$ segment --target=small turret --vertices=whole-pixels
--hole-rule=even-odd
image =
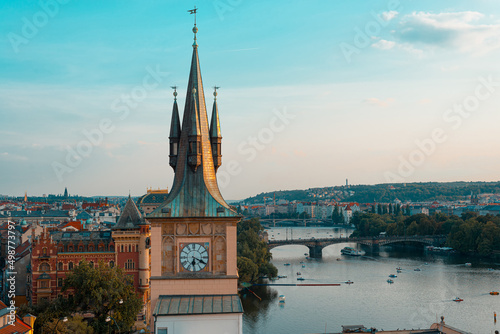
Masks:
[[[222,137],[220,131],[220,126],[218,110],[217,103],[217,91],[220,87],[215,86],[213,96],[214,94],[214,102],[213,106],[211,122],[210,127],[210,138],[212,153],[213,160],[215,171],[221,166],[222,162],[221,145]]]
[[[169,165],[175,170],[177,163],[178,152],[179,144],[181,133],[180,121],[177,102],[177,94],[176,90],[177,86],[173,86],[174,91],[173,96],[174,94],[174,103],[172,113],[171,125],[169,138],[170,144]]]

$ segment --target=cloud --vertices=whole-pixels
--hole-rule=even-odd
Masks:
[[[396,11],[386,11],[388,12],[384,12],[379,16],[385,21],[389,21],[396,17],[399,13]]]
[[[7,152],[4,152],[0,153],[0,160],[9,161],[27,161],[28,159],[27,157],[13,154],[11,154]]]
[[[396,44],[396,42],[392,41],[384,40],[382,39],[376,42],[377,43],[372,44],[372,47],[383,50],[388,50],[393,48]]]
[[[380,107],[387,107],[395,102],[396,101],[392,98],[387,98],[386,100],[382,100],[377,98],[367,98],[367,99],[363,101],[368,104]]]
[[[404,16],[400,22],[400,28],[396,33],[399,38],[405,43],[413,44],[418,43],[434,47],[459,49],[459,51],[466,52],[484,53],[500,47],[500,24],[484,23],[485,17],[482,13],[470,11],[462,12],[447,12],[439,13],[417,12]]]
[[[408,43],[397,43],[394,41],[390,41],[382,39],[371,45],[373,47],[380,50],[391,50],[396,48],[404,51],[420,58],[424,55],[424,54],[423,50],[415,48],[414,46]]]

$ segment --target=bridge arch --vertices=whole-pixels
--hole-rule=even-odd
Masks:
[[[281,246],[288,245],[301,245],[306,246],[309,250],[310,257],[322,258],[322,249],[334,244],[351,243],[355,243],[365,245],[373,248],[377,248],[380,246],[398,243],[416,243],[424,245],[437,245],[442,243],[446,238],[446,236],[412,236],[408,237],[404,236],[392,236],[383,238],[377,237],[344,238],[307,239],[291,240],[272,240],[268,242],[268,248],[270,249]]]

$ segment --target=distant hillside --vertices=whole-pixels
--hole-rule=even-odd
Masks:
[[[276,202],[281,199],[287,200],[310,201],[326,200],[347,201],[364,203],[381,202],[392,202],[397,199],[403,202],[442,201],[447,201],[462,200],[472,193],[476,194],[495,193],[500,193],[500,182],[449,182],[445,183],[435,182],[429,182],[425,183],[387,184],[367,185],[339,186],[319,188],[312,188],[305,190],[293,190],[262,193],[242,201],[249,204],[256,203],[264,203],[264,197],[266,197],[266,203],[272,203],[274,195]]]

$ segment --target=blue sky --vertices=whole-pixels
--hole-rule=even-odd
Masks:
[[[498,137],[500,90],[500,4],[496,1],[298,1],[200,0],[198,4],[198,41],[207,107],[211,111],[213,85],[221,86],[218,99],[223,139],[223,165],[219,170],[219,182],[226,199],[240,199],[265,191],[340,185],[348,178],[351,184],[401,182],[498,180],[500,141]],[[168,132],[173,98],[170,86],[179,85],[179,99],[183,107],[191,54],[193,17],[186,12],[192,7],[181,1],[111,1],[43,0],[35,1],[3,1],[0,6],[0,193],[9,195],[62,193],[65,187],[75,195],[141,195],[147,187],[164,188],[172,185],[173,171],[168,165]]]

